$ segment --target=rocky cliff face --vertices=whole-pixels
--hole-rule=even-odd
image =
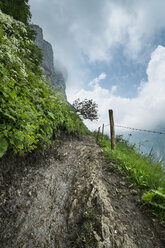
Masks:
[[[54,60],[53,51],[51,44],[43,39],[43,33],[42,28],[41,28],[37,25],[31,25],[32,29],[36,31],[36,39],[35,41],[38,47],[42,50],[43,56],[43,60],[42,65],[44,69],[44,75],[50,80],[54,90],[57,91],[62,92],[66,98],[65,91],[65,79],[63,74],[59,69],[55,68],[54,64]]]

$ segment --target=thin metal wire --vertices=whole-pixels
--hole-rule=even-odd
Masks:
[[[104,127],[109,126],[111,125],[109,124],[105,125],[104,126]]]
[[[148,132],[152,133],[161,134],[165,135],[165,133],[164,132],[160,132],[151,130],[143,129],[134,128],[125,126],[117,125],[114,126],[116,127],[123,128],[135,131],[139,131]],[[111,126],[110,125],[110,124],[108,124],[103,127]]]

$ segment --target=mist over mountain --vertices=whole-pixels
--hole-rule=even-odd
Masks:
[[[66,86],[65,82],[67,73],[65,73],[65,78],[63,73],[57,60],[56,61],[56,65],[55,67],[54,59],[54,55],[52,46],[48,41],[44,40],[43,35],[43,31],[41,27],[33,24],[31,27],[36,33],[36,37],[35,42],[36,44],[42,51],[43,58],[42,65],[44,69],[44,74],[51,83],[52,86],[55,91],[58,91],[63,93],[66,99],[66,95],[65,90]],[[64,67],[63,70],[64,72]]]

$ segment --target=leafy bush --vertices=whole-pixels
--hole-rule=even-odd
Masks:
[[[40,66],[42,57],[39,49],[29,37],[29,33],[23,23],[16,21],[11,17],[0,12],[0,43],[1,47],[0,54],[0,133],[0,158],[4,155],[7,150],[14,150],[15,153],[19,152],[21,154],[25,152],[29,152],[37,147],[41,147],[44,149],[51,144],[50,137],[52,136],[53,130],[57,135],[59,132],[61,127],[65,128],[68,133],[72,132],[76,133],[80,132],[84,132],[85,128],[80,119],[76,114],[62,98],[59,94],[53,91],[42,74],[42,67]]]
[[[147,192],[143,194],[142,199],[146,201],[150,204],[163,210],[165,210],[165,188],[162,188],[160,187],[156,190],[147,191]]]

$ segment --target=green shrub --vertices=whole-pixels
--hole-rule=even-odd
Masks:
[[[61,127],[65,128],[67,133],[79,133],[84,132],[85,128],[79,117],[72,111],[67,102],[63,101],[61,96],[53,91],[42,74],[42,67],[40,66],[42,58],[41,52],[39,49],[29,37],[29,33],[23,23],[16,21],[11,17],[0,12],[0,44],[1,48],[0,53],[0,130],[0,158],[8,150],[12,150],[16,153],[18,152],[21,154],[32,150],[38,147],[42,147],[44,149],[51,144],[50,137],[52,136],[53,130],[58,135]]]

